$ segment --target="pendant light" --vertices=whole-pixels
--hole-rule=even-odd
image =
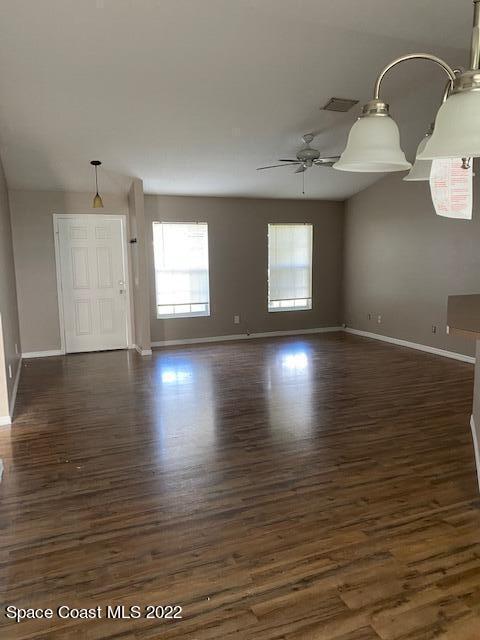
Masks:
[[[334,169],[353,172],[386,172],[403,171],[408,169],[412,166],[407,160],[400,146],[400,135],[398,127],[394,120],[389,116],[389,106],[380,100],[376,98],[365,105],[361,116],[353,126],[349,134],[347,146],[337,163],[333,165]]]
[[[449,89],[447,98],[437,114],[434,132],[417,153],[417,160],[430,160],[438,158],[467,158],[480,156],[480,0],[474,0],[474,23],[472,37],[470,68],[457,76],[452,68],[443,60],[433,55],[425,53],[414,53],[399,57],[384,68],[377,78],[375,85],[373,99],[364,106],[362,116],[352,127],[346,148],[339,161],[333,168],[348,171],[371,172],[390,172],[410,168],[400,147],[398,128],[394,121],[390,118],[388,105],[380,98],[381,85],[385,76],[392,68],[401,63],[417,59],[430,61],[440,66],[449,77]]]
[[[426,147],[419,157],[423,160],[441,158],[472,157],[480,157],[480,71],[474,76],[470,76],[472,84],[478,85],[476,89],[469,88],[460,90],[461,83],[454,86],[452,94],[438,112],[435,131]],[[473,73],[469,71],[459,77],[459,82],[470,82],[468,74]]]
[[[437,115],[434,133],[419,158],[423,159],[476,157],[480,156],[480,0],[474,0],[474,17],[470,63],[470,68],[454,79],[450,95],[441,107]]]
[[[419,158],[420,154],[422,153],[431,137],[434,125],[432,124],[430,129],[422,139],[419,144],[417,149],[416,158],[413,166],[409,173],[402,179],[405,181],[429,181],[432,167],[432,160],[424,160]]]
[[[92,207],[95,208],[102,208],[104,207],[102,199],[98,191],[98,176],[97,172],[98,166],[102,165],[101,161],[95,160],[90,162],[90,164],[94,166],[95,170],[95,177],[96,193],[94,197]]]

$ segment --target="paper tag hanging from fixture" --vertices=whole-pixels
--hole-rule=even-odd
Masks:
[[[450,218],[471,220],[473,211],[473,160],[470,160],[468,168],[463,168],[462,158],[448,158],[446,159],[436,159],[432,161],[432,167],[430,177],[430,188],[434,207],[437,215]]]

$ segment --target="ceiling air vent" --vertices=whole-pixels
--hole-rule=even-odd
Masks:
[[[325,106],[321,107],[321,110],[324,110],[338,112],[347,112],[360,101],[356,100],[338,98],[334,97],[327,102]]]

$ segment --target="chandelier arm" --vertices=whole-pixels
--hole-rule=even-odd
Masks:
[[[374,94],[374,100],[379,100],[381,85],[384,78],[391,69],[399,64],[407,61],[419,59],[431,61],[440,66],[445,71],[449,78],[451,88],[456,77],[454,70],[443,60],[431,54],[423,53],[414,53],[412,54],[404,55],[394,60],[382,70],[380,74],[379,74],[375,83]]]
[[[446,101],[450,95],[452,90],[452,81],[448,80],[445,86],[444,92],[442,100],[442,104],[446,102]],[[456,69],[458,68],[454,69],[454,73],[456,77],[462,74],[462,69]]]
[[[474,0],[474,11],[473,26],[471,47],[470,62],[470,69],[475,70],[479,69],[480,65],[480,0]]]

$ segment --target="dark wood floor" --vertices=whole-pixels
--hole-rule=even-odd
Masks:
[[[102,607],[102,620],[27,620],[17,625],[0,615],[0,638],[74,639],[291,640],[478,640],[480,636],[480,507],[469,426],[473,372],[471,365],[343,334],[251,341],[158,351],[145,359],[132,352],[113,352],[24,361],[14,428],[0,430],[0,453],[7,467],[0,489],[0,564],[3,607]],[[106,605],[171,605],[183,606],[183,620],[105,619]]]

